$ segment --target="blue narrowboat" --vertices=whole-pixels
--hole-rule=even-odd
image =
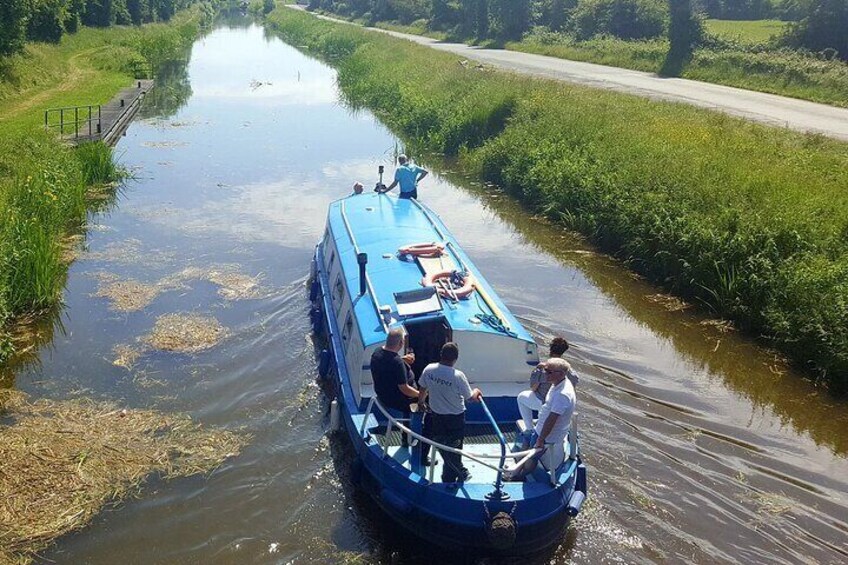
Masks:
[[[429,542],[452,549],[512,553],[541,550],[560,541],[569,519],[578,513],[586,494],[586,470],[581,460],[574,425],[564,441],[562,462],[549,471],[540,465],[520,482],[510,480],[510,474],[536,453],[533,449],[522,451],[517,395],[527,387],[529,373],[540,360],[534,339],[504,305],[435,213],[418,201],[377,193],[353,195],[330,204],[326,229],[314,255],[310,288],[313,330],[327,341],[320,356],[319,374],[333,385],[335,396],[331,410],[331,426],[348,434],[355,450],[353,477],[389,516],[406,529]],[[434,448],[430,466],[422,465],[420,446],[424,442],[439,446],[421,435],[421,415],[406,419],[384,408],[376,398],[369,364],[372,353],[384,344],[389,328],[402,327],[416,357],[413,370],[418,376],[427,364],[437,361],[441,346],[451,340],[460,347],[458,366],[483,393],[484,402],[468,403],[463,458],[472,478],[462,484],[443,484],[434,469],[441,459]],[[402,433],[417,439],[410,448],[403,445]]]

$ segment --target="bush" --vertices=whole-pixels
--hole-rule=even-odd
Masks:
[[[67,12],[64,0],[34,0],[31,5],[31,9],[27,24],[27,39],[35,41],[42,41],[55,43],[59,42],[64,32],[64,22],[67,18]]]
[[[600,35],[610,35],[624,39],[643,39],[657,37],[664,33],[668,15],[667,7],[659,0],[581,0],[574,11],[571,23],[572,29],[580,39],[587,39]]]
[[[795,25],[790,26],[784,40],[786,44],[796,47],[802,47],[817,52],[828,50],[835,50],[836,57],[848,62],[848,0],[814,0],[811,4],[805,17]]]
[[[26,33],[27,0],[3,0],[0,4],[0,56],[8,56],[18,52],[23,49]]]

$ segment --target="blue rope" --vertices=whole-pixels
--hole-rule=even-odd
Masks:
[[[517,333],[507,328],[498,317],[490,314],[486,314],[476,313],[475,317],[493,329],[514,338],[518,337]]]

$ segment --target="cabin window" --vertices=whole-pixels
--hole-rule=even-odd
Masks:
[[[339,312],[343,303],[345,293],[344,290],[344,284],[341,273],[337,277],[333,290],[332,299],[336,306],[337,313]]]
[[[330,256],[328,264],[327,269],[328,274],[332,272],[333,264],[334,266],[335,256],[335,251],[334,249],[330,251]]]
[[[353,326],[353,319],[351,313],[348,313],[342,333],[342,340],[344,344],[347,344],[350,338],[352,332]]]

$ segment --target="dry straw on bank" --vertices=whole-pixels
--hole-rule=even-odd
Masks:
[[[168,415],[149,410],[122,409],[112,404],[87,400],[52,401],[48,400],[28,401],[21,392],[0,389],[0,414],[4,420],[0,427],[0,491],[3,495],[0,511],[0,563],[26,563],[59,536],[83,527],[107,504],[115,504],[137,490],[147,476],[154,473],[170,478],[209,472],[240,450],[245,438],[229,432],[205,430],[183,415]]]

